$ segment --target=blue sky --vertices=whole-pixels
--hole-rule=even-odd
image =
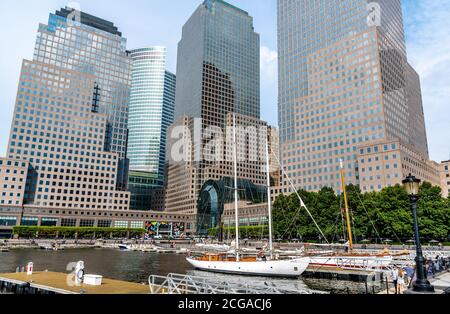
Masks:
[[[450,0],[403,0],[404,6],[408,53],[411,64],[418,70],[422,80],[422,88],[431,157],[438,161],[450,159],[450,142],[447,135],[450,130],[450,22],[447,15],[450,10]],[[181,35],[182,26],[202,0],[78,0],[82,10],[114,22],[127,39],[129,49],[152,45],[162,45],[168,48],[168,70],[176,72],[176,48]],[[0,50],[0,157],[5,154],[10,128],[22,59],[32,59],[35,37],[39,23],[47,23],[49,13],[67,5],[68,0],[0,0],[0,35],[2,39],[2,46]],[[262,118],[273,125],[277,125],[277,73],[276,0],[229,0],[229,2],[249,12],[254,18],[255,29],[261,36],[261,96]]]

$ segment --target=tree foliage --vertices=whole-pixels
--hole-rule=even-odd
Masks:
[[[388,187],[379,192],[361,193],[359,187],[350,184],[347,188],[347,194],[350,210],[352,229],[354,235],[358,240],[369,239],[378,241],[388,239],[398,242],[414,239],[412,210],[409,197],[403,188],[399,185],[392,187]],[[448,239],[450,232],[450,200],[441,197],[441,189],[426,182],[422,184],[419,197],[418,208],[419,225],[421,236],[424,240],[433,240],[444,241]],[[346,226],[342,218],[341,209],[345,208],[343,196],[338,196],[331,188],[324,188],[318,192],[309,192],[302,190],[298,191],[305,204],[329,241],[335,241],[343,239],[346,234]],[[295,193],[288,196],[280,195],[274,203],[273,214],[275,236],[281,238],[296,238],[301,237],[305,240],[320,240],[319,232],[304,208],[300,208],[300,201]]]

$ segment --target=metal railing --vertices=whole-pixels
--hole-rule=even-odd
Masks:
[[[151,275],[149,278],[150,293],[153,294],[326,294],[326,292],[312,290],[302,289],[297,290],[278,287],[274,284],[269,282],[247,284],[235,283],[209,278],[186,275],[172,273],[165,277],[161,276]]]

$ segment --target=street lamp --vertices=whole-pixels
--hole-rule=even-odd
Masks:
[[[416,272],[417,274],[416,279],[413,283],[413,291],[418,292],[434,292],[434,288],[427,279],[427,275],[426,270],[424,265],[425,259],[424,259],[420,242],[419,230],[417,212],[417,202],[419,198],[419,191],[421,180],[418,179],[410,174],[406,179],[402,181],[403,185],[410,198],[413,213],[414,225],[415,238],[416,248]]]

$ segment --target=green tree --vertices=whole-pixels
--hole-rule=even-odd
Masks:
[[[352,213],[352,229],[357,239],[368,238],[374,239],[381,238],[389,238],[395,241],[413,238],[413,220],[410,201],[409,197],[402,186],[388,187],[379,192],[361,193],[358,186],[348,185],[347,190],[349,206]],[[441,195],[441,189],[426,182],[421,185],[420,197],[418,205],[418,213],[422,239],[446,240],[450,233],[450,199],[444,199]],[[289,238],[301,236],[305,239],[317,240],[319,232],[311,219],[304,209],[300,207],[300,203],[295,193],[288,196],[280,195],[276,200],[273,207],[274,230],[277,237]],[[318,192],[309,192],[302,190],[298,192],[320,227],[329,240],[340,238],[343,233],[341,220],[340,205],[344,206],[343,196],[338,196],[331,188],[324,188]]]

